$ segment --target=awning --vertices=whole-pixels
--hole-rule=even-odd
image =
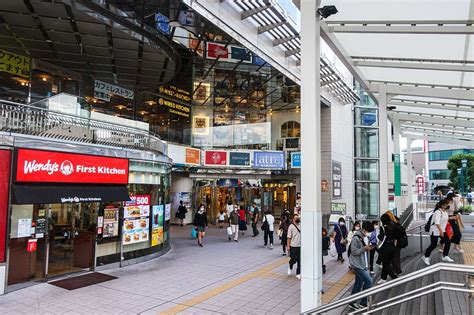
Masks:
[[[126,201],[130,200],[127,186],[123,185],[35,185],[29,184],[25,185],[17,184],[13,184],[12,189],[12,204],[45,204],[93,202],[107,202]]]

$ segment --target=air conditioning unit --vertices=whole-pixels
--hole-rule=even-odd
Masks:
[[[296,137],[292,138],[286,138],[282,139],[283,141],[283,147],[284,151],[299,151],[300,149],[300,139],[299,137]]]

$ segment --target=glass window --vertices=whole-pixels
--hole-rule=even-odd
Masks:
[[[438,161],[449,160],[450,157],[457,154],[461,154],[463,153],[468,154],[469,152],[469,150],[459,149],[455,150],[449,150],[437,151],[433,151],[429,152],[429,160],[432,161]]]
[[[355,151],[356,157],[368,157],[375,158],[379,156],[378,149],[378,128],[359,128],[355,127]]]
[[[355,110],[355,125],[362,126],[377,127],[378,125],[377,114],[378,116],[377,109],[371,108],[364,108],[356,107]]]
[[[378,217],[379,213],[379,183],[356,183],[356,214],[365,214],[369,218],[373,218]]]
[[[281,137],[283,138],[300,137],[300,123],[299,123],[295,121],[289,121],[284,123],[283,123],[281,127]]]
[[[355,161],[356,165],[356,180],[373,181],[378,181],[379,179],[379,165],[378,160],[357,160]]]
[[[430,180],[448,180],[451,172],[450,170],[430,170],[429,176],[430,178]]]

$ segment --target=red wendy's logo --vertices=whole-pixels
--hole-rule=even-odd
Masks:
[[[60,167],[60,170],[63,175],[67,176],[73,173],[74,168],[73,164],[68,160],[64,160],[66,161],[63,161]]]

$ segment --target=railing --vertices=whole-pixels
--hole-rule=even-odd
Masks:
[[[420,253],[423,252],[423,234],[426,223],[424,223],[410,228],[406,230],[406,232],[408,236],[417,234],[419,235]],[[415,233],[409,233],[413,231]]]
[[[303,314],[322,314],[335,309],[340,308],[364,298],[368,298],[368,303],[367,307],[352,313],[361,312],[365,314],[370,314],[386,308],[391,307],[439,290],[448,290],[468,293],[468,302],[467,304],[468,314],[471,315],[472,305],[472,295],[474,291],[471,287],[471,275],[474,274],[474,266],[442,263],[438,263],[421,270],[417,273],[413,273],[402,276],[384,284],[376,286],[345,298],[339,300],[306,312]],[[386,300],[373,304],[372,299],[373,296],[396,287],[416,280],[441,271],[457,272],[466,274],[466,283],[462,284],[462,288],[459,283],[437,282],[435,284],[402,294],[402,298],[398,297]],[[410,295],[414,292],[420,292],[415,295]],[[420,291],[427,290],[425,293]]]
[[[42,108],[0,100],[0,131],[7,132],[14,134],[22,134],[63,140],[75,142],[98,144],[117,147],[144,150],[148,150],[166,154],[166,144],[156,136],[143,130],[101,121],[52,111]]]
[[[407,228],[411,222],[410,218],[413,219],[413,215],[416,208],[413,204],[413,203],[408,206],[408,207],[402,214],[400,220],[401,218],[401,220],[400,224],[405,228]]]

